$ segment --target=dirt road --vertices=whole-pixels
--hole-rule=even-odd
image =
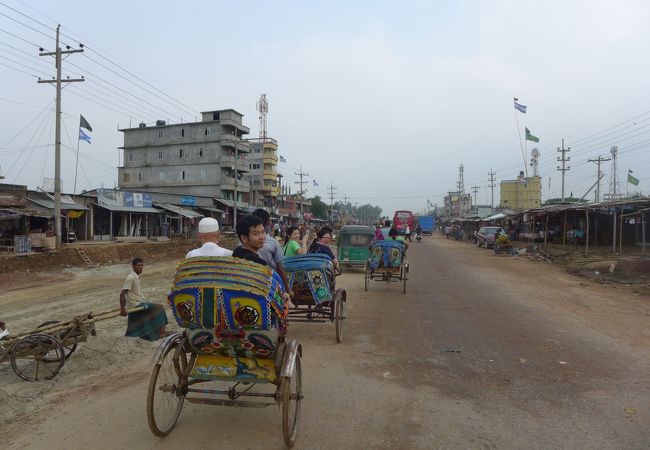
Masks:
[[[336,284],[348,290],[347,320],[343,344],[335,344],[333,324],[291,324],[289,336],[302,342],[304,399],[297,448],[647,448],[650,441],[650,389],[647,382],[650,365],[650,298],[625,289],[598,285],[567,275],[559,269],[517,258],[493,257],[489,251],[432,236],[410,247],[411,274],[405,295],[398,286],[376,282],[364,293],[362,272],[345,273]],[[174,432],[160,440],[148,431],[144,410],[153,344],[121,338],[125,324],[117,319],[99,324],[98,334],[69,359],[55,382],[21,383],[6,365],[0,366],[1,438],[9,441],[7,448],[139,448],[283,448],[279,409],[240,409],[186,404]],[[72,272],[67,279],[27,290],[12,291],[0,295],[0,310],[11,329],[21,330],[52,317],[63,319],[78,313],[114,305],[126,266]],[[142,284],[151,296],[162,302],[175,263],[146,265]]]

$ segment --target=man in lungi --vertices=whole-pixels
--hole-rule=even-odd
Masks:
[[[146,302],[141,290],[140,281],[140,276],[144,267],[144,263],[142,258],[137,257],[132,260],[132,270],[125,280],[123,284],[119,299],[121,316],[128,316],[128,324],[125,336],[130,337],[138,337],[145,340],[154,341],[163,337],[167,334],[165,327],[168,322],[166,312],[161,304]],[[144,310],[133,312],[128,312],[127,307],[127,303],[130,309],[142,306]]]

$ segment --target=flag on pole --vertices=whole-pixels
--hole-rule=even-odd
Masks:
[[[80,127],[79,132],[79,140],[83,140],[91,144],[91,136],[87,135]]]
[[[315,180],[313,180],[313,186],[318,187],[319,185],[319,183]]]
[[[281,163],[285,163],[287,162],[286,158],[285,158],[282,156],[279,157]]]
[[[92,131],[92,128],[88,121],[81,115],[80,116],[80,128],[84,128],[88,130],[88,131]]]
[[[639,185],[639,179],[635,177],[632,175],[633,171],[629,169],[627,179],[627,183],[637,186]]]
[[[526,113],[527,106],[524,105],[519,103],[516,100],[518,99],[515,99],[514,104],[514,108],[522,113]]]
[[[525,128],[525,139],[529,141],[537,142],[538,143],[540,139],[530,133],[530,130],[527,128]]]

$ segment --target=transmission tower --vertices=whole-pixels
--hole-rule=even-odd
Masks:
[[[562,147],[556,150],[561,153],[562,157],[557,157],[557,161],[561,162],[561,166],[557,166],[557,170],[561,171],[562,176],[561,181],[562,179],[561,186],[561,202],[563,203],[565,199],[565,175],[566,171],[570,170],[570,166],[565,165],[569,160],[570,162],[570,157],[566,156],[566,153],[570,152],[570,148],[564,148],[564,139],[562,139]]]
[[[540,154],[539,150],[537,148],[533,148],[531,152],[531,155],[530,166],[533,167],[533,175],[534,177],[538,176],[538,165]]]
[[[494,193],[495,181],[495,177],[496,173],[490,168],[490,172],[488,173],[489,177],[489,186],[491,189],[491,211],[493,214],[494,210]]]
[[[620,187],[620,183],[617,171],[617,159],[618,147],[613,145],[610,149],[611,156],[610,177],[609,193],[605,197],[606,199],[611,200],[616,200],[622,197]]]
[[[464,183],[464,168],[463,164],[460,164],[459,169],[459,178],[457,182],[457,187],[459,194],[459,217],[464,213],[464,188],[465,190]]]
[[[257,103],[257,110],[260,114],[259,116],[260,122],[259,137],[262,142],[265,142],[267,138],[267,123],[268,103],[266,98],[266,94],[261,94],[261,96]]]

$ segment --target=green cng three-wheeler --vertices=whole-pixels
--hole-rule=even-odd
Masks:
[[[352,267],[364,267],[365,264],[369,257],[369,245],[374,237],[374,232],[371,227],[362,225],[345,225],[340,230],[338,237],[338,253],[337,257],[341,266]]]

